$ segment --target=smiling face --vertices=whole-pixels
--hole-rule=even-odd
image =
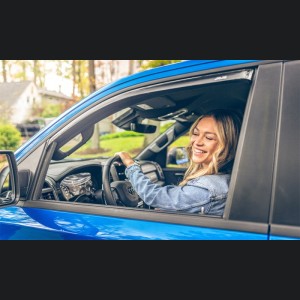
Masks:
[[[212,117],[205,117],[199,121],[197,125],[194,129],[191,136],[192,154],[192,160],[194,163],[201,164],[206,168],[211,161],[213,153],[216,151],[219,144],[219,140],[217,134],[217,124],[216,120]]]

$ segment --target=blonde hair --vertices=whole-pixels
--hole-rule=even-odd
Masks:
[[[201,116],[194,122],[189,131],[190,139],[194,131],[200,120],[206,117],[210,117],[214,118],[217,124],[217,135],[219,142],[217,150],[213,153],[212,160],[206,168],[202,164],[198,164],[192,161],[192,144],[191,141],[186,148],[189,156],[190,164],[184,176],[183,181],[178,185],[183,186],[190,180],[198,177],[203,175],[207,175],[227,173],[231,172],[232,167],[237,147],[241,124],[241,117],[235,112],[229,110],[223,109],[217,109]]]

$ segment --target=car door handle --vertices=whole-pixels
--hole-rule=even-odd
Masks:
[[[184,173],[180,172],[181,173],[174,173],[175,176],[184,176]]]

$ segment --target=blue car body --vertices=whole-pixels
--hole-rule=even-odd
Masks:
[[[193,226],[187,226],[170,224],[159,222],[159,223],[140,220],[134,220],[111,217],[89,215],[76,213],[60,212],[48,210],[29,208],[10,207],[0,211],[1,221],[1,239],[17,240],[22,239],[70,240],[94,240],[94,239],[107,240],[206,240],[266,240],[267,236],[260,234],[235,231],[213,229],[207,228],[200,228]]]
[[[282,89],[283,81],[278,78],[278,89],[274,88],[275,82],[271,80],[272,72],[268,70],[274,67],[274,73],[279,72],[278,77],[283,76],[284,66],[292,65],[291,69],[298,67],[298,61],[271,60],[189,60],[140,72],[120,79],[101,88],[73,106],[58,117],[15,151],[16,164],[22,169],[30,165],[29,157],[36,151],[43,152],[44,147],[48,147],[48,140],[54,140],[57,133],[71,121],[84,112],[112,98],[137,89],[142,89],[152,84],[189,80],[194,77],[228,73],[246,69],[254,72],[249,90],[249,95],[244,96],[247,101],[245,112],[247,119],[244,126],[245,137],[241,143],[238,162],[236,168],[231,198],[223,218],[179,215],[175,213],[153,212],[145,211],[139,212],[134,208],[125,209],[121,207],[103,207],[94,212],[93,205],[67,205],[46,201],[40,201],[29,198],[35,194],[33,188],[29,186],[27,195],[7,205],[0,206],[0,240],[157,240],[277,240],[300,239],[300,224],[295,221],[290,222],[288,217],[277,217],[280,213],[275,204],[280,202],[280,196],[274,200],[266,196],[265,204],[258,211],[256,216],[253,206],[260,207],[256,202],[257,197],[250,195],[257,185],[261,195],[267,190],[266,195],[272,195],[276,189],[276,178],[273,174],[277,163],[275,154],[269,164],[273,171],[266,177],[266,186],[262,185],[260,181],[249,189],[245,189],[250,171],[243,171],[243,156],[248,162],[247,156],[253,155],[245,149],[244,142],[247,138],[247,133],[256,132],[257,128],[247,128],[253,123],[250,116],[260,109],[270,110],[270,104],[263,105],[259,108],[251,104],[257,93],[264,89],[271,89],[270,96],[276,98],[276,91]],[[277,124],[271,133],[266,126],[266,133],[272,136],[272,148],[278,155]],[[242,190],[249,194],[249,199],[244,205],[241,196]],[[37,190],[39,174],[34,174],[34,180],[30,182]],[[265,74],[270,77],[264,79],[261,74]],[[37,169],[42,170],[41,162]],[[282,224],[276,221],[283,219]],[[273,115],[278,115],[274,110]],[[244,186],[239,188],[240,183]]]

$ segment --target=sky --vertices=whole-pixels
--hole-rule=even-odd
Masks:
[[[68,79],[60,77],[53,73],[50,73],[46,75],[45,82],[45,88],[50,91],[53,91],[60,92],[68,96],[72,96],[72,81]]]
[[[60,92],[68,96],[72,96],[72,80],[60,77],[55,74],[55,69],[56,67],[54,62],[49,61],[45,61],[47,64],[47,69],[48,71],[46,75],[45,81],[45,85],[48,90]],[[128,74],[129,61],[127,60],[115,60],[116,64],[115,66],[116,68],[116,73],[113,78],[106,78],[107,82],[105,83],[109,83],[111,80],[113,81],[121,77],[129,75]],[[106,70],[106,73],[110,73],[109,68],[110,70],[109,64],[110,60],[102,60],[104,70]]]
[[[59,92],[71,97],[73,90],[73,84],[71,79],[67,79],[59,76],[56,73],[57,64],[53,61],[49,60],[43,60],[43,64],[45,64],[46,75],[45,76],[45,88],[50,91],[54,91]],[[104,79],[106,84],[110,82],[120,78],[128,75],[129,67],[129,60],[115,60],[115,73],[113,77],[107,75]],[[101,60],[103,64],[103,68],[106,74],[110,74],[110,68],[109,63],[112,60]],[[16,73],[20,71],[20,65],[15,64],[11,66],[11,72]],[[66,65],[62,64],[62,68],[66,68]],[[63,74],[67,70],[62,69]],[[33,72],[30,76],[33,78]]]
[[[71,97],[72,95],[72,80],[61,77],[57,75],[56,74],[55,67],[56,69],[55,63],[51,61],[43,61],[47,63],[46,64],[47,71],[45,79],[45,88],[50,91],[53,91],[60,92],[66,95]]]

